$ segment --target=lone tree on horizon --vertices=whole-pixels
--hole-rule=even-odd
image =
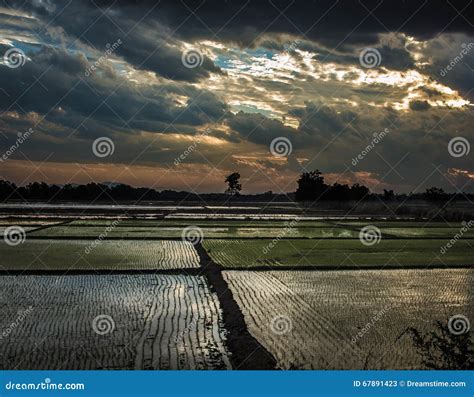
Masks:
[[[225,193],[229,194],[233,196],[239,196],[242,188],[242,186],[239,181],[241,176],[238,172],[234,172],[226,177],[225,182],[226,183],[228,184],[228,188],[226,189]]]

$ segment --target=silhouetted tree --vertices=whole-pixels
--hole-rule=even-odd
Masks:
[[[325,199],[339,201],[343,201],[350,200],[351,198],[351,188],[346,184],[340,184],[336,182],[335,184],[331,186],[323,197]]]
[[[394,191],[392,190],[388,190],[384,189],[384,193],[383,198],[385,201],[393,201],[395,197]]]
[[[365,186],[364,186],[357,183],[350,188],[350,199],[353,200],[358,200],[356,201],[362,200],[368,196],[370,192],[370,190]]]
[[[469,330],[463,334],[457,335],[450,332],[448,326],[437,320],[435,324],[436,327],[434,331],[423,333],[412,327],[407,329],[402,335],[406,333],[412,337],[412,343],[420,355],[423,363],[427,368],[443,370],[466,370],[474,368],[474,354],[473,343]]]
[[[0,180],[0,201],[4,201],[8,199],[15,199],[15,192],[17,188],[15,184],[8,181]]]
[[[241,191],[242,187],[239,181],[241,176],[238,172],[234,172],[226,177],[225,181],[228,185],[228,187],[225,192],[233,196],[239,196]]]
[[[434,201],[441,202],[447,200],[448,196],[444,191],[442,188],[432,187],[427,189],[423,195],[424,198],[428,201]]]
[[[314,201],[318,199],[322,198],[328,187],[324,182],[324,178],[319,170],[314,171],[302,173],[298,182],[298,187],[295,193],[295,199],[298,201]]]
[[[315,171],[302,173],[298,182],[298,187],[295,193],[295,199],[298,201],[311,201],[322,200],[345,201],[354,200],[358,201],[367,197],[370,192],[367,187],[356,183],[355,185],[350,186],[346,184],[335,183],[331,187],[324,183],[324,178],[319,170],[315,170]]]

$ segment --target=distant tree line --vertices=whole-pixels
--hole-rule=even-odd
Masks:
[[[298,187],[295,193],[295,197],[296,201],[311,201],[328,200],[337,201],[362,200],[368,198],[370,191],[367,187],[359,184],[350,185],[336,183],[332,185],[328,185],[324,182],[324,178],[319,170],[308,172],[304,172],[298,181]]]
[[[425,200],[442,204],[450,200],[474,200],[474,194],[445,193],[441,188],[434,187],[427,189],[424,193],[410,194],[397,194],[392,190],[384,190],[383,194],[371,193],[368,187],[357,183],[352,185],[335,183],[331,185],[326,184],[323,175],[319,170],[302,173],[297,182],[297,190],[293,193],[274,193],[270,191],[259,194],[241,194],[240,174],[235,172],[226,177],[225,181],[227,188],[224,193],[207,193],[199,194],[182,191],[167,190],[159,191],[152,188],[137,188],[124,184],[108,183],[71,184],[59,185],[36,182],[23,186],[18,186],[11,182],[4,180],[0,180],[0,201],[84,201],[88,202],[97,201],[129,201],[138,202],[161,201],[228,201],[230,195],[233,200],[244,201],[296,201],[300,202],[381,200],[388,201]]]
[[[189,201],[200,202],[225,201],[229,199],[229,192],[225,193],[209,193],[199,194],[183,191],[166,190],[158,191],[152,188],[137,188],[124,184],[105,184],[91,183],[84,185],[68,184],[63,186],[47,184],[43,182],[37,182],[31,183],[25,186],[17,186],[13,183],[4,180],[0,180],[0,202],[13,201],[46,201],[50,202],[59,201],[69,201],[73,202],[78,201],[90,202],[105,201],[128,201],[135,202],[166,201]],[[270,192],[251,195],[236,195],[235,199],[241,201],[258,201],[267,202],[272,200],[281,201],[287,201],[292,198],[285,194],[274,194]]]
[[[383,194],[371,193],[368,187],[357,183],[350,186],[346,184],[335,183],[332,185],[325,184],[323,174],[318,170],[301,173],[298,182],[298,186],[294,196],[295,201],[305,202],[326,201],[356,201],[380,199],[384,201],[404,201],[408,199],[420,200],[424,200],[432,202],[444,203],[450,200],[473,200],[474,194],[446,193],[443,189],[436,187],[427,188],[424,193],[397,194],[392,190],[383,189]]]

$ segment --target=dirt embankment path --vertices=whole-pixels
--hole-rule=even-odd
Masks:
[[[212,290],[217,294],[223,314],[224,328],[228,331],[227,338],[227,344],[231,354],[231,361],[234,368],[251,370],[256,369],[275,369],[277,363],[274,357],[249,333],[243,314],[234,298],[228,285],[222,274],[222,268],[214,262],[212,260],[203,247],[201,243],[195,245],[195,247],[199,255],[202,268],[202,274],[206,277]]]

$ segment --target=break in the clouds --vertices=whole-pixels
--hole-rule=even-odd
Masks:
[[[285,192],[294,190],[297,176],[302,170],[321,169],[330,182],[365,183],[376,191],[388,188],[409,192],[435,185],[451,190],[472,191],[474,133],[472,129],[474,114],[474,31],[472,27],[473,5],[469,2],[420,2],[264,1],[195,2],[71,1],[36,0],[29,2],[5,0],[0,8],[0,153],[0,177],[22,184],[36,179],[57,183],[113,180],[139,186],[199,191],[222,191],[224,175],[237,170],[243,175],[244,192],[264,191]],[[94,155],[93,143],[104,136],[114,143],[113,155],[102,157]],[[276,156],[272,148],[276,139],[291,144],[284,156]],[[31,128],[33,132],[20,137]]]

